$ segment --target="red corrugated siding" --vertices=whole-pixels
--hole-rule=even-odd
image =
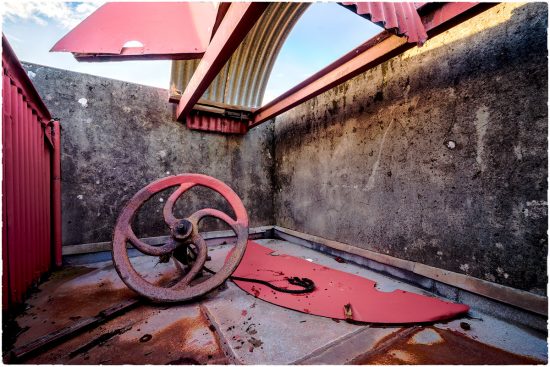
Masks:
[[[192,111],[186,120],[187,127],[190,129],[224,133],[229,134],[244,134],[248,131],[247,121],[242,121],[217,115],[196,111]]]
[[[49,123],[51,117],[5,38],[3,36],[2,69],[3,96],[2,119],[3,164],[2,197],[3,212],[2,219],[2,248],[3,270],[2,282],[3,306],[6,309],[23,301],[26,291],[52,266],[52,233],[51,212],[52,208],[51,193],[51,176],[53,147],[50,140]]]
[[[369,15],[372,22],[382,22],[385,29],[397,29],[398,35],[405,35],[409,43],[417,43],[421,46],[427,39],[427,34],[417,10],[426,3],[400,2],[342,2],[343,5],[356,7],[356,13],[360,15]]]

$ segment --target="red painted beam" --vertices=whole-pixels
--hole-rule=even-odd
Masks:
[[[62,233],[61,210],[61,128],[59,120],[52,120],[51,124],[52,130],[53,145],[52,168],[52,176],[51,197],[52,219],[52,228],[53,256],[53,261],[56,266],[62,266]]]
[[[182,95],[177,108],[177,120],[183,121],[195,104],[203,94],[220,71],[269,5],[267,2],[235,2],[231,4],[212,39],[190,81]]]
[[[249,126],[251,128],[271,119],[304,102],[364,72],[415,46],[407,42],[406,38],[392,35],[388,31],[384,31],[366,42],[269,103],[255,111]],[[437,35],[493,6],[498,3],[428,3],[418,9],[423,24],[430,38]]]

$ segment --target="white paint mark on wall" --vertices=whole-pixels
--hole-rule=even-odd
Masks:
[[[125,113],[130,113],[132,109],[131,108],[127,106],[123,106],[123,108],[122,108]]]
[[[529,207],[547,207],[548,205],[547,201],[541,200],[531,200],[533,201],[529,201],[525,204]]]
[[[36,75],[37,74],[29,70],[27,73],[30,79],[33,79]]]
[[[482,173],[485,169],[485,162],[483,161],[484,145],[484,139],[487,129],[489,121],[489,109],[483,105],[477,110],[476,114],[475,127],[477,136],[476,161],[480,166]]]
[[[407,101],[408,101],[410,90],[411,89],[410,84],[407,84],[407,85],[404,91],[403,96],[406,102]]]
[[[460,266],[460,270],[465,271],[463,272],[467,272],[469,269],[469,264],[461,264]]]
[[[80,200],[83,200],[83,195],[79,195],[76,197]]]
[[[524,216],[530,218],[535,219],[539,219],[547,216],[547,209],[548,203],[543,200],[534,200],[526,202],[526,208],[523,209]]]
[[[162,150],[158,152],[159,156],[162,158],[166,157],[167,153],[165,150]]]
[[[366,186],[366,190],[369,191],[374,187],[375,176],[379,166],[381,155],[387,135],[391,128],[393,123],[393,120],[392,120],[385,131],[381,140],[380,145],[375,163],[373,165],[372,170],[370,175]]]
[[[78,103],[80,103],[82,107],[86,107],[89,105],[87,104],[88,102],[86,98],[80,98],[78,101]]]
[[[163,198],[159,198],[159,202],[163,202],[165,200]]]
[[[448,149],[452,150],[456,148],[456,143],[454,141],[450,140],[448,140],[445,144]]]
[[[518,160],[522,160],[523,155],[522,154],[522,147],[518,145],[519,146],[514,146],[514,153],[516,157]]]

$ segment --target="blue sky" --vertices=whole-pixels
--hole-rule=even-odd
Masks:
[[[20,60],[96,75],[168,89],[170,73],[170,61],[136,61],[89,63],[77,62],[70,53],[50,53],[49,49],[73,27],[100,6],[103,2],[43,2],[12,0],[4,3],[2,30]],[[292,30],[275,63],[265,94],[264,103],[279,95],[382,30],[379,27],[347,10],[335,3],[319,2],[311,5]]]

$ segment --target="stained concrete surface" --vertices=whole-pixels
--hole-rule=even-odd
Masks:
[[[149,364],[184,363],[216,364],[231,363],[262,364],[329,364],[359,363],[367,358],[376,359],[379,351],[410,339],[424,349],[431,336],[426,337],[425,326],[352,324],[307,314],[279,307],[255,298],[228,281],[226,286],[211,293],[199,301],[180,305],[156,305],[145,303],[137,308],[104,324],[100,327],[84,333],[27,361],[31,363],[125,364],[130,363]],[[27,311],[16,320],[23,329],[16,342],[16,346],[20,346],[54,329],[41,326],[55,321],[57,326],[66,325],[80,317],[95,314],[110,303],[115,303],[132,296],[118,277],[109,261],[75,268],[67,268],[42,285],[39,292],[30,297]],[[491,348],[495,347],[522,356],[547,361],[546,337],[473,311],[469,316],[446,323],[438,323],[432,326],[443,336],[448,329],[480,350],[490,350],[500,356],[509,354]],[[279,252],[310,259],[320,264],[376,280],[381,288],[390,290],[398,288],[424,294],[429,293],[356,265],[337,262],[334,258],[283,240],[264,239],[256,241]],[[174,275],[174,267],[169,264],[158,264],[157,258],[141,257],[132,260],[136,268],[143,274],[148,274],[152,282],[165,280]],[[231,246],[222,244],[209,247],[210,260],[207,265],[215,270],[220,268]],[[463,345],[451,339],[445,343],[449,348]],[[442,353],[440,358],[452,358]],[[402,356],[405,363],[410,356]],[[467,330],[460,324],[468,323]],[[111,297],[102,297],[106,294],[115,295]]]
[[[453,271],[541,295],[546,295],[547,273],[547,142],[548,128],[547,3],[502,3],[415,48],[277,117],[275,128],[275,218],[277,225],[405,259]]]
[[[32,81],[53,116],[61,119],[62,131],[62,230],[63,246],[110,241],[114,224],[124,204],[141,188],[159,178],[182,173],[200,173],[212,176],[230,185],[242,200],[248,211],[251,226],[273,224],[272,195],[272,127],[270,123],[243,136],[226,135],[189,130],[184,124],[174,121],[172,107],[168,102],[168,90],[161,89],[22,62],[23,66],[30,73]],[[141,238],[169,234],[162,220],[162,206],[171,192],[156,195],[141,210],[134,222],[134,229]],[[199,209],[206,207],[229,209],[222,197],[204,188],[193,188],[176,204],[176,214],[184,217]],[[211,219],[206,219],[204,230],[228,229]]]
[[[231,185],[243,200],[253,226],[273,224],[487,280],[541,295],[546,295],[547,211],[547,3],[503,3],[407,52],[279,116],[275,128],[269,123],[253,129],[244,138],[192,131],[174,121],[165,90],[24,63],[45,103],[64,126],[62,144],[62,223],[64,245],[109,241],[119,210],[135,192],[155,179],[176,173],[195,172],[212,175]],[[142,237],[167,234],[159,212],[168,194],[157,195],[136,217],[135,230]],[[182,216],[207,205],[227,209],[219,196],[194,188],[185,203],[182,199],[176,210]],[[205,229],[219,229],[219,223],[205,222]]]

